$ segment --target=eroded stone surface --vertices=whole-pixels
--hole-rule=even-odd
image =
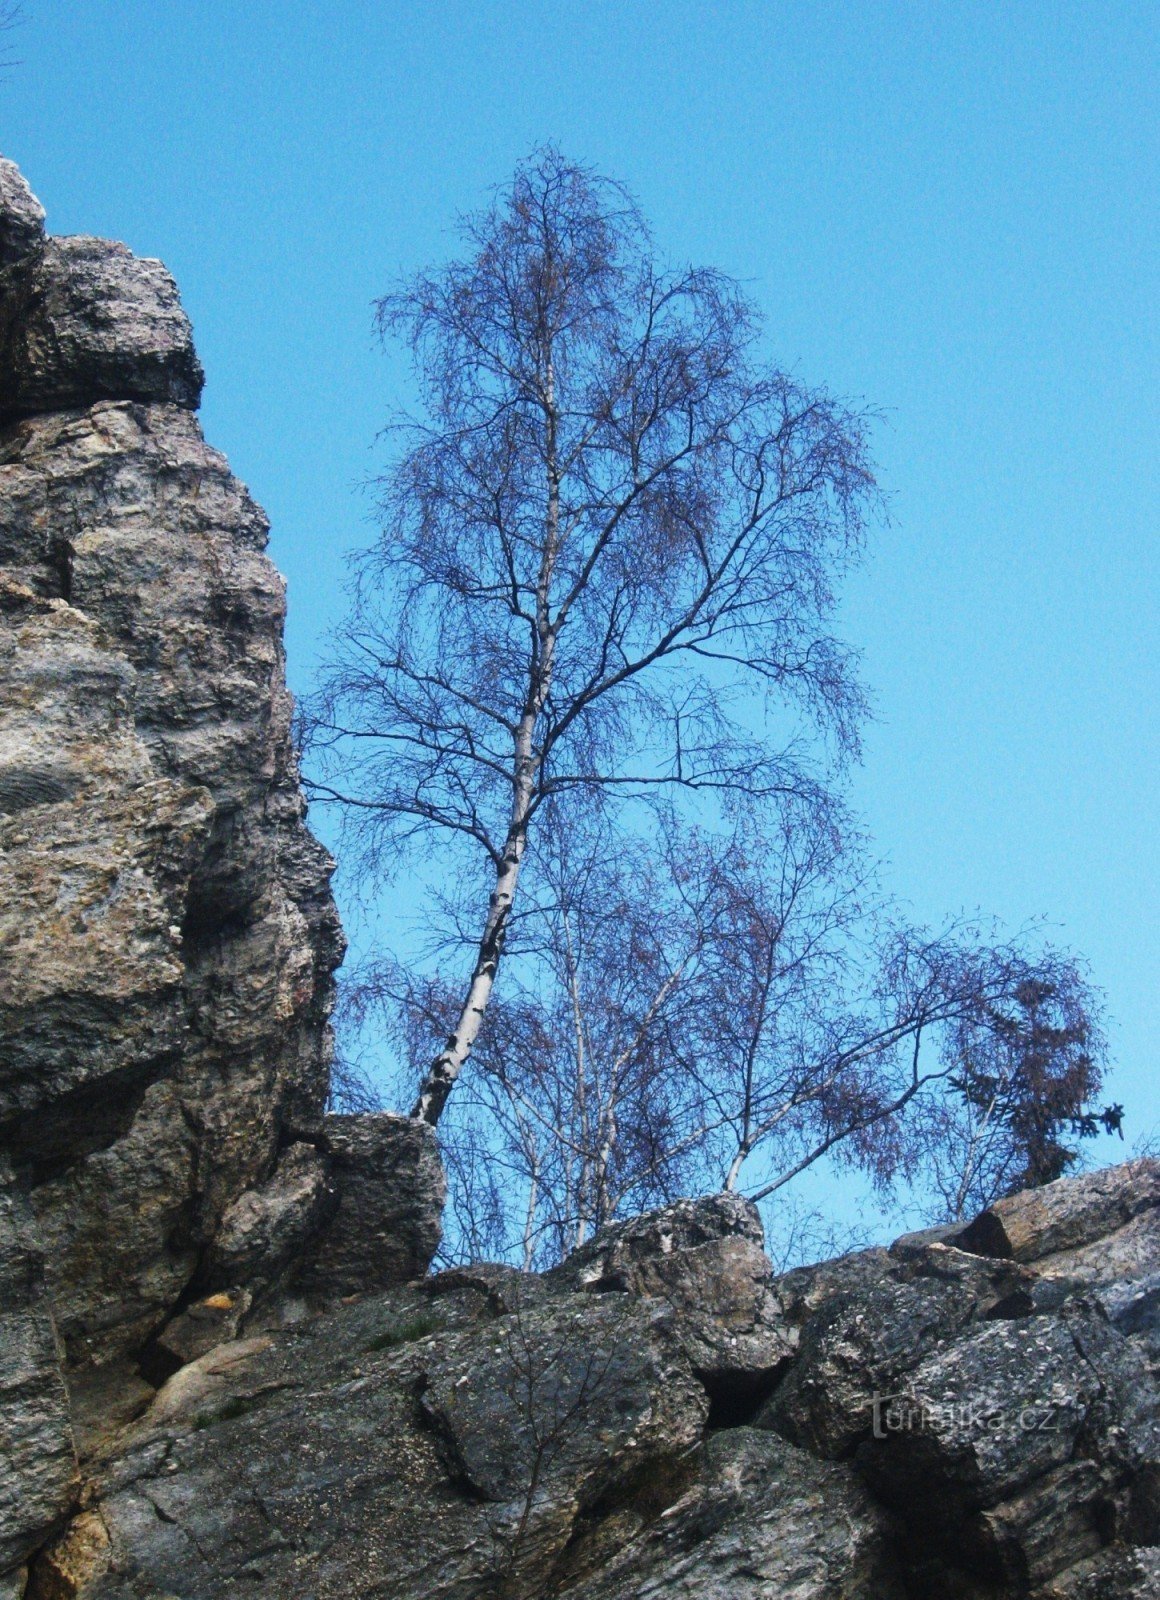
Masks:
[[[246,1190],[227,1208],[213,1242],[205,1272],[206,1281],[220,1288],[243,1284],[262,1291],[289,1277],[337,1203],[329,1160],[312,1145],[295,1142],[282,1153],[271,1176],[258,1188]]]
[[[43,243],[45,213],[18,167],[10,160],[0,157],[0,269],[7,266],[29,254]]]
[[[370,1290],[423,1275],[439,1245],[445,1184],[433,1128],[422,1121],[389,1113],[327,1116],[321,1130],[320,1146],[327,1156],[338,1197],[337,1206],[305,1254],[299,1282],[307,1293],[332,1296]]]
[[[854,1453],[829,1462],[825,1415],[806,1406],[800,1444],[722,1413],[688,1352],[703,1309],[651,1288],[683,1281],[682,1256],[709,1300],[729,1306],[733,1231],[707,1238],[685,1204],[640,1220],[621,1284],[593,1292],[573,1263],[543,1278],[485,1264],[340,1304],[222,1345],[180,1369],[142,1417],[100,1454],[86,1509],[101,1519],[61,1538],[32,1569],[91,1559],[98,1574],[75,1590],[82,1600],[206,1600],[242,1586],[258,1600],[294,1594],[332,1600],[354,1593],[403,1600],[639,1600],[666,1595],[824,1600],[1103,1600],[1151,1595],[1160,1536],[1160,1459],[1156,1391],[1140,1342],[1120,1332],[1099,1300],[1103,1288],[929,1242],[769,1283],[799,1341],[779,1374],[782,1420],[797,1416],[805,1378],[829,1374],[834,1404],[851,1393],[861,1407],[876,1376],[895,1384],[894,1402],[923,1411],[921,1426],[856,1433]],[[623,1258],[621,1230],[595,1241],[583,1260]]]
[[[572,1254],[548,1278],[591,1294],[623,1293],[655,1299],[669,1307],[686,1357],[726,1410],[741,1406],[771,1382],[796,1347],[797,1333],[775,1293],[759,1217],[752,1203],[735,1194],[721,1194],[684,1202],[611,1226]]]
[[[63,1518],[73,1504],[80,1486],[67,1395],[60,1371],[57,1341],[45,1284],[43,1259],[31,1217],[15,1189],[0,1186],[0,1571],[21,1564],[43,1539],[44,1531]],[[0,1164],[0,1178],[7,1176]]]
[[[991,1262],[934,1242],[909,1253],[869,1287],[832,1295],[807,1323],[794,1365],[757,1420],[824,1459],[844,1457],[871,1431],[882,1396],[889,1395],[924,1356],[948,1344],[970,1324],[995,1317],[1027,1316],[1032,1308],[1032,1274],[1011,1264]]]
[[[599,1570],[562,1591],[577,1600],[654,1600],[674,1595],[692,1600],[767,1600],[783,1596],[812,1600],[904,1600],[889,1518],[850,1469],[818,1461],[772,1435],[745,1428],[711,1435],[697,1464],[694,1484],[658,1517],[637,1528],[631,1515],[602,1530],[601,1544],[577,1549],[576,1563],[600,1557]]]
[[[328,1079],[327,1015],[341,939],[328,886],[330,861],[304,828],[283,668],[284,584],[263,553],[267,521],[220,456],[205,445],[193,412],[201,382],[187,323],[165,269],[98,240],[39,240],[40,212],[12,168],[0,168],[0,393],[9,424],[0,433],[0,1141],[38,1226],[57,1323],[71,1367],[115,1365],[145,1345],[196,1275],[228,1205],[267,1178],[296,1126],[320,1126]]]
[[[173,279],[159,261],[136,258],[121,244],[89,237],[51,238],[35,250],[20,249],[20,239],[28,239],[28,208],[6,212],[7,227],[0,231],[0,253],[10,256],[0,284],[0,421],[112,399],[171,402],[186,407],[196,407],[204,379]]]
[[[959,1237],[960,1247],[986,1254],[1014,1257],[1018,1261],[1035,1262],[1062,1252],[1071,1252],[1106,1238],[1141,1214],[1160,1206],[1160,1160],[1140,1159],[1085,1175],[1082,1180],[1066,1179],[998,1201],[976,1219]]]

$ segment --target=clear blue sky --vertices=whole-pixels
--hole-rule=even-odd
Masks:
[[[1109,998],[1117,1067],[1111,1088],[1129,1107],[1129,1141],[1160,1122],[1156,1004],[1160,991],[1158,397],[1158,7],[1153,3],[899,3],[797,4],[752,0],[531,4],[524,0],[301,0],[26,0],[18,69],[0,87],[0,149],[22,163],[57,232],[103,233],[164,259],[177,275],[208,373],[203,424],[273,516],[273,556],[289,578],[291,681],[306,685],[322,631],[337,609],[342,552],[366,537],[367,502],[356,487],[375,464],[373,437],[391,402],[391,370],[370,340],[370,302],[396,273],[445,254],[451,221],[544,139],[630,183],[670,254],[742,276],[768,314],[772,347],[784,365],[884,410],[877,451],[895,519],[847,597],[846,633],[863,648],[878,711],[856,792],[900,893],[920,917],[982,907],[1017,925],[1042,912],[1090,961]]]

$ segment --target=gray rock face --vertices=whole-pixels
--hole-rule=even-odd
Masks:
[[[719,1413],[733,1414],[769,1389],[797,1345],[796,1329],[787,1321],[775,1293],[757,1209],[744,1198],[727,1193],[674,1205],[610,1227],[569,1256],[548,1278],[591,1294],[618,1292],[657,1299],[669,1307],[686,1357],[714,1397]]]
[[[327,1085],[331,973],[342,951],[324,853],[304,829],[282,672],[283,584],[262,553],[266,521],[183,408],[106,401],[84,410],[33,417],[0,433],[0,556],[8,565],[0,625],[0,657],[11,666],[0,703],[0,789],[9,813],[3,820],[3,976],[0,980],[0,1147],[10,1150],[41,1226],[61,1331],[72,1363],[104,1362],[140,1346],[193,1275],[228,1203],[268,1174],[290,1129],[319,1120]]]
[[[901,1424],[863,1448],[863,1466],[870,1482],[918,1523],[924,1522],[944,1549],[983,1576],[1015,1586],[1043,1581],[1099,1550],[1110,1532],[1130,1533],[1149,1545],[1160,1535],[1149,1504],[1132,1504],[1134,1486],[1149,1495],[1151,1470],[1160,1457],[1155,1400],[1138,1354],[1110,1329],[1098,1312],[1079,1302],[1061,1317],[1035,1317],[974,1328],[966,1337],[918,1364],[889,1405]]]
[[[732,1413],[719,1406],[714,1375],[697,1365],[712,1306],[736,1307],[736,1247],[761,1249],[750,1210],[731,1201],[685,1202],[611,1229],[543,1278],[484,1263],[397,1288],[352,1296],[285,1325],[243,1323],[215,1295],[184,1312],[184,1336],[216,1314],[224,1342],[186,1362],[139,1419],[97,1450],[84,1509],[32,1563],[31,1595],[93,1600],[210,1600],[243,1587],[258,1600],[376,1596],[398,1600],[707,1600],[1069,1600],[1154,1596],[1160,1547],[1160,1434],[1157,1393],[1142,1340],[1108,1320],[1101,1282],[1066,1276],[920,1239],[766,1281],[761,1327],[776,1357],[772,1400],[751,1388]],[[1081,1210],[1124,1180],[1124,1174],[1076,1179],[1067,1207]]]
[[[246,1190],[226,1208],[210,1250],[205,1275],[207,1282],[220,1288],[241,1285],[264,1290],[279,1282],[293,1269],[335,1208],[338,1200],[330,1180],[330,1162],[310,1144],[294,1143],[282,1154],[270,1178],[258,1188]]]
[[[564,1591],[579,1600],[658,1600],[674,1596],[697,1600],[757,1600],[785,1596],[809,1600],[906,1600],[892,1548],[893,1524],[854,1475],[842,1467],[818,1461],[772,1435],[744,1428],[710,1435],[698,1459],[693,1484],[653,1522],[603,1529],[602,1545],[579,1546],[573,1558],[576,1565],[601,1557],[597,1571]]]
[[[328,1115],[322,1127],[321,1146],[328,1158],[338,1196],[337,1207],[303,1255],[300,1284],[307,1293],[332,1297],[379,1288],[423,1275],[440,1242],[445,1183],[433,1129],[427,1124],[401,1115],[383,1114]]]
[[[146,1596],[216,1597],[243,1585],[255,1595],[420,1597],[693,1595],[754,1597],[796,1593],[811,1600],[900,1599],[890,1538],[894,1522],[848,1466],[820,1463],[774,1436],[744,1428],[705,1432],[711,1401],[685,1357],[675,1309],[664,1300],[628,1292],[576,1293],[566,1282],[486,1269],[457,1272],[336,1307],[288,1332],[223,1345],[173,1377],[143,1418],[98,1467],[91,1508],[38,1558],[33,1577],[48,1592],[68,1572],[74,1595],[112,1600]]]
[[[0,234],[0,250],[22,252],[4,269],[0,290],[0,422],[27,415],[84,406],[103,399],[128,399],[196,407],[204,378],[174,282],[160,262],[135,258],[123,245],[86,237],[48,239],[40,249],[21,251],[21,238],[28,237],[28,211],[8,213],[7,240]]]
[[[1066,1179],[1002,1200],[981,1214],[958,1238],[959,1247],[983,1254],[1012,1257],[1021,1262],[1035,1262],[1102,1241],[1138,1216],[1160,1206],[1160,1161],[1142,1158],[1086,1176],[1082,1183]]]
[[[0,156],[0,268],[7,267],[43,245],[45,213],[17,166],[9,160]]]
[[[23,1561],[72,1506],[79,1482],[67,1396],[59,1367],[59,1350],[44,1281],[44,1263],[32,1222],[22,1200],[10,1185],[0,1188],[0,1572]],[[0,1168],[0,1177],[11,1177]]]
[[[1121,1547],[1105,1551],[1090,1560],[1081,1561],[1040,1591],[1039,1600],[1154,1600],[1160,1593],[1160,1549],[1126,1549]]]
[[[329,1152],[323,1112],[329,1084],[329,1009],[343,942],[328,884],[332,863],[305,827],[284,676],[284,583],[266,557],[267,519],[219,454],[205,445],[194,412],[202,382],[187,320],[166,269],[103,240],[44,238],[42,210],[13,164],[0,160],[0,1209],[22,1221],[0,1233],[2,1348],[0,1356],[0,1571],[29,1552],[70,1509],[78,1487],[64,1372],[85,1457],[102,1448],[146,1406],[161,1375],[231,1337],[250,1306],[285,1283],[338,1205],[344,1158]],[[399,1155],[397,1191],[384,1201],[370,1171],[356,1178],[378,1283],[424,1271],[438,1238],[437,1157],[427,1129],[420,1154]],[[392,1220],[408,1237],[386,1240]]]
[[[822,1458],[844,1457],[873,1429],[875,1402],[890,1392],[924,1355],[951,1341],[971,1324],[997,1317],[1026,1316],[1032,1308],[1032,1274],[1011,1264],[986,1261],[935,1243],[916,1252],[862,1292],[848,1291],[831,1297],[807,1323],[793,1367],[758,1417],[758,1425],[771,1428]]]
[[[517,1308],[481,1337],[475,1332],[447,1342],[423,1372],[422,1413],[441,1441],[450,1474],[483,1502],[488,1535],[507,1580],[535,1593],[568,1543],[579,1516],[642,1474],[655,1474],[698,1446],[709,1411],[708,1398],[673,1344],[645,1308],[619,1297],[587,1304],[570,1301]]]

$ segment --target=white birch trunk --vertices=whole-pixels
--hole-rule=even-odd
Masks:
[[[537,634],[540,654],[530,659],[527,697],[514,739],[513,798],[508,830],[469,987],[455,1027],[429,1069],[411,1115],[436,1125],[451,1091],[471,1055],[494,986],[524,855],[538,763],[534,750],[536,727],[551,685],[555,640],[550,611],[551,587],[559,543],[559,479],[556,453],[557,419],[550,340],[546,339],[545,392],[547,464],[547,502],[544,543],[536,591]]]

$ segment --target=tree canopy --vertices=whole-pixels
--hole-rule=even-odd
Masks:
[[[932,932],[908,926],[881,896],[842,791],[866,707],[854,653],[834,632],[839,585],[880,508],[864,412],[782,371],[766,357],[760,316],[736,282],[711,269],[667,266],[626,190],[548,148],[534,153],[485,210],[462,221],[459,257],[399,285],[378,304],[379,331],[410,349],[418,405],[389,426],[392,462],[379,482],[380,536],[355,562],[351,604],[309,715],[312,792],[342,812],[348,870],[374,894],[400,866],[414,874],[439,943],[435,966],[373,959],[348,991],[352,1016],[385,1010],[416,1085],[415,1116],[439,1122],[454,1090],[463,1115],[442,1131],[471,1214],[520,1215],[525,1260],[567,1249],[620,1210],[709,1183],[769,1194],[831,1150],[885,1182],[926,1159],[951,1206],[1021,1172],[1038,1178],[1067,1160],[1061,1130],[1086,1131],[1103,1049],[1093,993],[1069,957],[962,925]]]

